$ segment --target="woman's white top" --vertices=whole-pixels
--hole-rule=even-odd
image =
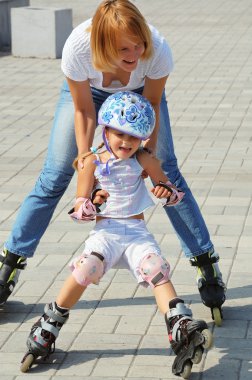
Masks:
[[[144,86],[145,77],[152,79],[158,79],[169,75],[173,68],[173,62],[171,50],[168,44],[162,35],[153,26],[149,25],[151,31],[154,51],[152,57],[147,60],[139,60],[136,68],[131,74],[128,84],[124,86],[118,81],[114,82],[113,81],[109,87],[102,87],[103,77],[102,73],[93,68],[92,61],[90,43],[90,31],[87,30],[91,27],[92,18],[82,23],[74,29],[68,38],[63,48],[61,68],[65,76],[70,79],[76,81],[84,81],[89,80],[90,86],[98,89],[112,93],[118,91],[133,90]]]

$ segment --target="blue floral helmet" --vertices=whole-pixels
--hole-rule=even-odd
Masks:
[[[145,140],[149,138],[153,131],[155,126],[155,112],[150,102],[146,98],[139,94],[128,91],[123,91],[112,94],[108,97],[102,105],[98,114],[98,124],[105,127],[109,127],[140,139]],[[108,149],[105,133],[105,128],[104,127],[103,135],[104,143]]]

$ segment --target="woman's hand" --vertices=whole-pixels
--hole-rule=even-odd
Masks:
[[[143,142],[143,146],[144,150],[145,150],[150,154],[153,156],[155,156],[156,152],[156,141],[155,141],[152,139],[147,139],[147,140]]]

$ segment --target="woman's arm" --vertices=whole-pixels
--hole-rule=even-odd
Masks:
[[[143,93],[143,97],[144,96],[149,100],[153,107],[155,111],[156,117],[155,129],[150,137],[144,144],[145,147],[149,149],[155,153],[156,146],[157,142],[159,129],[160,111],[160,106],[162,94],[167,80],[168,76],[155,80],[146,77],[145,82]]]
[[[76,141],[78,149],[78,155],[79,155],[88,151],[92,145],[96,124],[96,114],[89,82],[88,80],[80,82],[74,81],[68,78],[67,80],[73,100],[75,112],[74,116]]]
[[[137,154],[137,158],[140,164],[153,181],[155,185],[150,191],[158,198],[167,198],[165,205],[168,206],[173,206],[179,203],[183,198],[185,194],[174,186],[169,180],[169,179],[165,174],[161,168],[159,160],[152,155],[144,151],[139,151]]]
[[[159,160],[154,156],[143,150],[140,150],[137,154],[137,159],[140,164],[143,168],[144,171],[148,174],[155,184],[158,184],[160,181],[165,183],[169,180],[168,178],[163,171],[160,164]]]

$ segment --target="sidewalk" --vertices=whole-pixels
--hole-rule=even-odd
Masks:
[[[183,172],[202,210],[216,248],[221,256],[221,269],[228,288],[227,299],[223,309],[225,319],[221,328],[215,327],[210,316],[210,311],[201,304],[195,281],[195,273],[181,253],[180,245],[162,209],[158,206],[147,213],[148,227],[155,236],[173,269],[172,279],[178,292],[190,305],[196,317],[206,319],[215,337],[214,348],[206,354],[200,365],[194,365],[190,380],[250,380],[252,376],[252,270],[251,262],[252,224],[251,200],[252,188],[252,4],[250,0],[233,1],[181,0],[136,0],[136,4],[150,22],[154,24],[168,40],[173,52],[175,69],[167,83],[167,95],[177,155]],[[171,366],[174,358],[169,347],[163,316],[157,311],[151,291],[138,287],[128,272],[112,270],[102,280],[99,286],[91,286],[72,312],[57,341],[57,350],[48,361],[24,374],[19,371],[20,362],[26,350],[25,341],[31,326],[42,311],[45,303],[53,299],[69,273],[67,264],[72,256],[82,251],[84,241],[92,225],[84,226],[71,223],[67,215],[75,193],[75,178],[59,205],[34,257],[21,275],[13,296],[0,312],[0,380],[67,380],[73,377],[77,380],[138,380],[149,379],[153,380],[178,379],[171,374]],[[0,203],[0,239],[1,245],[7,237],[24,196],[30,191],[42,166],[45,155],[56,102],[63,77],[60,68],[60,60],[20,59],[0,52],[0,81],[1,85],[0,104]],[[74,26],[91,15],[100,1],[40,1],[32,0],[31,6],[44,6],[73,7]]]

